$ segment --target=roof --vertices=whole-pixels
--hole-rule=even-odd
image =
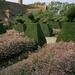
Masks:
[[[36,8],[29,5],[21,5],[17,3],[4,1],[1,1],[0,4],[0,19],[4,19],[2,18],[6,17],[4,12],[6,11],[4,10],[10,10],[12,14],[16,14],[14,15],[21,14],[25,14],[26,13],[28,8]]]

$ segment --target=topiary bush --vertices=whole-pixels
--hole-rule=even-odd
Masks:
[[[47,24],[53,29],[61,29],[64,22],[62,21],[57,22],[53,21],[49,21],[45,24]]]
[[[46,38],[47,37],[52,36],[53,35],[53,31],[49,24],[40,23],[41,28]]]
[[[68,22],[68,18],[66,16],[62,16],[62,19],[60,21],[64,22]]]
[[[69,21],[73,21],[75,17],[75,7],[71,7],[66,10],[66,15]]]
[[[0,34],[7,32],[6,31],[5,25],[4,27],[2,23],[0,23]]]
[[[6,24],[3,24],[6,30],[8,30],[12,29],[12,23],[10,22]]]
[[[40,24],[36,23],[28,23],[27,26],[27,28],[24,35],[25,36],[32,38],[34,38],[34,39],[37,44],[38,45],[43,46],[46,42],[45,36],[41,28]]]
[[[15,22],[17,23],[12,23],[12,29],[14,29],[19,32],[25,32],[26,28],[27,28],[26,24],[23,23],[23,24],[19,22]]]
[[[53,22],[49,25],[54,29],[61,29],[62,27],[62,22]]]
[[[12,29],[14,29],[19,32],[25,32],[26,28],[27,28],[25,23],[25,19],[24,21],[23,16],[17,16],[13,19],[15,20],[11,23]]]
[[[58,36],[56,41],[58,42],[61,41],[61,40],[66,42],[73,41],[75,42],[75,23],[70,23],[66,22],[66,24],[65,22]]]
[[[28,17],[30,20],[34,20],[34,17],[32,13],[30,13],[29,12]]]
[[[26,52],[36,50],[37,47],[34,41],[35,40],[30,39],[26,37],[22,37],[22,34],[19,33],[14,30],[8,30],[7,33],[6,33],[0,37],[0,60],[6,58],[13,56],[11,55],[16,55],[22,52]]]

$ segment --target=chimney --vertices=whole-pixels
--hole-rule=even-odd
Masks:
[[[12,12],[8,9],[7,9],[5,10],[4,11],[4,12],[7,18],[11,17],[10,16],[10,12]]]
[[[18,0],[18,2],[21,6],[22,4],[22,0]]]
[[[40,2],[36,2],[35,5],[37,7],[41,6],[40,5]]]

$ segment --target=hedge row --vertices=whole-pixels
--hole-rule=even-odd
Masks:
[[[61,41],[61,40],[66,42],[73,41],[75,42],[75,23],[70,22],[66,22],[66,24],[65,22],[61,30],[59,36],[58,34],[57,42]]]

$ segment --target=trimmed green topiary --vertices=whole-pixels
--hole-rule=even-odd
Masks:
[[[59,35],[58,36],[56,41],[58,42],[62,40],[63,41],[67,42],[71,41],[75,42],[75,23],[70,23],[66,22],[63,26],[61,30]]]
[[[24,23],[22,24],[18,22],[19,23],[13,24],[12,29],[14,29],[20,32],[25,32],[26,28],[27,28],[25,24]]]
[[[0,34],[7,32],[6,31],[5,25],[4,27],[2,23],[0,23]]]
[[[25,32],[25,35],[23,35],[31,38],[35,38],[34,39],[37,44],[38,45],[43,46],[46,42],[46,40],[43,32],[40,26],[40,24],[36,23],[29,23],[27,26],[27,28]]]
[[[32,13],[30,13],[29,12],[28,17],[30,20],[34,20],[34,17]]]
[[[45,36],[47,37],[52,36],[53,31],[49,24],[47,24],[41,23],[40,25]]]
[[[49,25],[53,28],[56,29],[61,29],[62,27],[62,23],[60,22],[53,22]]]
[[[73,21],[73,20],[75,17],[75,7],[70,7],[72,8],[68,8],[66,12],[66,15],[69,21]]]
[[[68,22],[68,18],[66,16],[62,16],[62,19],[60,21],[64,22]]]

